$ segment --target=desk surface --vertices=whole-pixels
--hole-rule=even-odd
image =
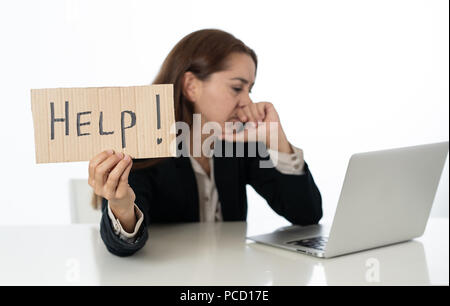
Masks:
[[[110,285],[120,284],[127,285],[333,285],[394,285],[398,284],[425,285],[449,285],[449,223],[448,219],[430,219],[424,236],[411,241],[331,259],[321,259],[259,244],[245,239],[246,235],[260,234],[262,231],[247,231],[247,222],[199,223],[152,226],[149,230],[149,240],[144,248],[131,257],[121,258],[108,253],[100,237],[98,225],[13,226],[0,226],[0,285],[39,285],[54,284],[58,285],[73,284],[93,285],[97,284]]]

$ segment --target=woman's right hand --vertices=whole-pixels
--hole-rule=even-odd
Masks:
[[[122,153],[116,153],[112,150],[108,150],[100,153],[93,157],[89,163],[89,175],[88,184],[92,187],[95,194],[108,200],[108,203],[115,216],[125,223],[134,223],[135,217],[134,209],[135,193],[128,183],[128,177],[133,163],[130,156]],[[130,224],[130,228],[134,225]]]

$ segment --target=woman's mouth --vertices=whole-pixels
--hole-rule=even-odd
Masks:
[[[240,121],[238,117],[232,117],[227,121],[232,122],[239,122]]]

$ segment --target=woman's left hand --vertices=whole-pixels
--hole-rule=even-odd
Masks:
[[[261,102],[257,103],[251,103],[239,109],[237,113],[237,116],[241,122],[245,124],[245,128],[236,134],[234,129],[231,133],[225,128],[221,137],[219,138],[229,141],[261,141],[265,143],[266,147],[279,151],[279,152],[292,153],[293,151],[282,128],[278,114],[273,104],[269,102]]]

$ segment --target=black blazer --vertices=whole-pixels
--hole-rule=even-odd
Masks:
[[[255,157],[248,157],[248,146],[246,146],[244,157],[217,157],[217,152],[214,152],[214,174],[224,221],[245,221],[247,214],[247,204],[246,185],[250,184],[268,203],[275,212],[294,224],[303,225],[317,224],[322,216],[322,205],[321,196],[305,161],[305,175],[289,175],[283,174],[274,168],[259,168],[259,161],[270,159],[267,157],[263,158],[259,155]],[[135,203],[144,214],[144,221],[139,229],[136,243],[128,243],[119,238],[113,231],[107,211],[107,199],[102,199],[102,216],[100,228],[100,234],[108,250],[112,253],[119,256],[128,256],[133,254],[144,246],[148,238],[147,228],[149,224],[177,222],[199,222],[199,205],[197,184],[194,172],[188,157],[173,157],[165,160],[149,168],[131,171],[129,175],[129,184],[133,189],[136,195]],[[134,164],[140,161],[134,160]]]

